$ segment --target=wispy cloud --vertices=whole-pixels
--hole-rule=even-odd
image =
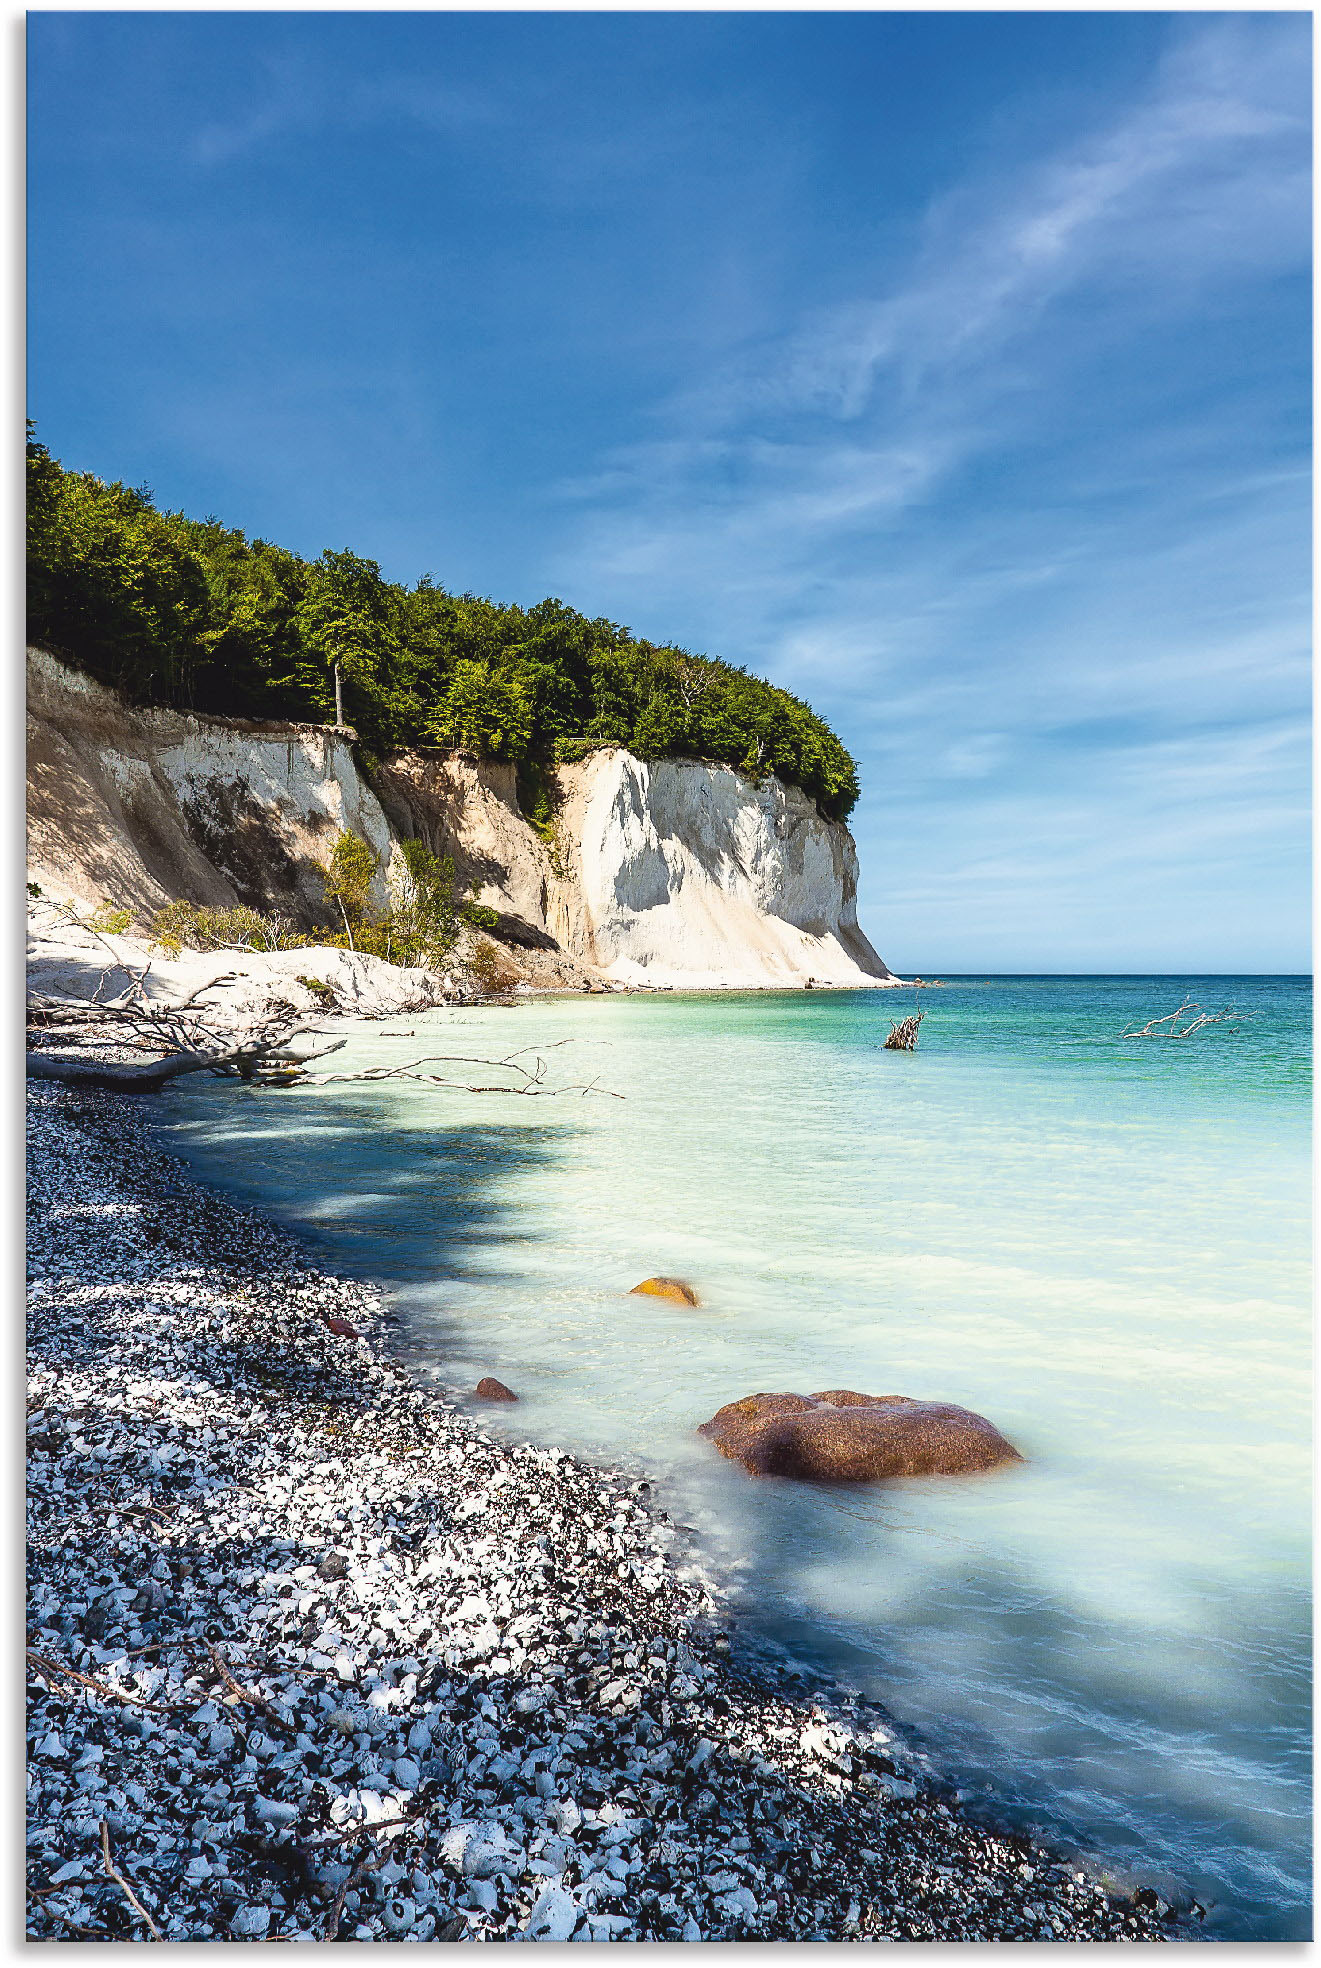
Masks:
[[[196,131],[190,146],[193,162],[207,169],[222,168],[249,158],[290,137],[305,137],[331,129],[358,131],[384,125],[395,130],[405,127],[426,133],[456,136],[508,120],[510,111],[487,92],[459,88],[434,75],[377,72],[349,80],[305,54],[266,55],[253,82],[255,101],[233,116],[208,120]]]
[[[941,814],[982,835],[1000,825],[1006,857],[1056,865],[1058,886],[1082,880],[1095,852],[1069,859],[1060,843],[1078,838],[1051,770],[1052,732],[1125,706],[1159,742],[1070,746],[1071,798],[1113,842],[1161,837],[1161,881],[1171,882],[1179,854],[1224,856],[1225,812],[1246,841],[1254,799],[1271,826],[1295,825],[1299,799],[1276,798],[1255,717],[1282,717],[1306,702],[1306,438],[1253,371],[1250,339],[1208,357],[1208,338],[1252,296],[1265,308],[1273,283],[1306,274],[1308,243],[1308,80],[1303,17],[1243,16],[1177,28],[1168,54],[1142,95],[1066,147],[998,179],[970,178],[931,207],[906,270],[886,277],[860,266],[854,300],[791,324],[653,409],[654,436],[604,459],[601,476],[568,485],[553,584],[599,598],[649,630],[677,620],[700,625],[699,644],[755,663],[821,705],[855,741],[869,794],[858,827],[880,841],[920,808],[927,831],[949,845]],[[865,893],[880,942],[895,903],[878,873]],[[1136,864],[1115,847],[1106,862],[1112,887]],[[925,933],[916,903],[906,932]],[[915,961],[951,961],[917,947]]]

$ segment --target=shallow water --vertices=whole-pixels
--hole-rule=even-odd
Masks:
[[[909,993],[564,998],[499,1010],[441,1012],[357,1030],[336,1065],[541,1047],[551,1084],[592,1079],[619,1094],[528,1100],[388,1081],[264,1095],[217,1083],[173,1091],[162,1104],[170,1143],[212,1181],[290,1221],[337,1265],[390,1284],[412,1358],[460,1387],[495,1372],[523,1397],[493,1425],[600,1456],[641,1457],[663,1480],[666,1503],[719,1551],[761,1631],[863,1685],[916,1727],[965,1786],[1030,1823],[1197,1895],[1220,1938],[1299,1938],[1309,1933],[1309,982],[1297,979],[969,979],[929,993],[918,1052],[887,1054],[879,1044]],[[989,1415],[1030,1460],[992,1477],[836,1492],[748,1479],[692,1433],[723,1402],[757,1389],[834,1386],[950,1399]],[[1210,1009],[1231,1001],[1256,1015],[1179,1043],[1119,1039],[1126,1026],[1173,1008],[1186,989]],[[704,1301],[696,1311],[625,1293],[655,1271],[689,1277]]]

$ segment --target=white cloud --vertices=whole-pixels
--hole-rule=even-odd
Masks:
[[[1162,884],[1170,956],[1214,860],[1227,895],[1247,881],[1261,835],[1285,842],[1298,825],[1302,760],[1289,716],[1306,704],[1306,465],[1302,432],[1290,451],[1287,409],[1269,404],[1282,436],[1272,439],[1256,393],[1274,385],[1209,360],[1204,396],[1145,396],[1145,376],[1173,336],[1188,336],[1194,374],[1207,324],[1308,264],[1307,22],[1299,15],[1176,24],[1169,53],[1144,95],[1069,147],[995,183],[982,175],[932,207],[911,265],[885,280],[863,267],[852,303],[791,324],[655,409],[653,441],[611,454],[597,480],[566,489],[553,585],[651,633],[672,634],[676,619],[699,625],[690,642],[764,670],[819,705],[860,754],[866,798],[858,816],[867,901],[883,948],[886,917],[934,927],[955,904],[1009,939],[1048,890],[1059,912],[1122,917],[1124,893]],[[916,856],[924,885],[905,906],[893,890],[892,834],[920,810],[929,845]],[[1084,722],[1123,711],[1146,735],[1089,742]],[[955,846],[969,826],[988,851],[973,875]]]

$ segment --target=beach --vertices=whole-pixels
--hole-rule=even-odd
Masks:
[[[30,1655],[29,1934],[37,1939],[532,1940],[1158,1940],[1182,1933],[1153,1893],[1123,1903],[1063,1856],[973,1822],[885,1711],[830,1683],[745,1655],[712,1580],[636,1474],[492,1434],[451,1396],[420,1385],[392,1358],[388,1311],[375,1287],[318,1270],[284,1231],[200,1187],[153,1144],[142,1107],[119,1096],[40,1090],[30,1095]]]

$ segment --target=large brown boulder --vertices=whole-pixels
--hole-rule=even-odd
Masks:
[[[520,1397],[495,1377],[487,1376],[480,1380],[474,1390],[475,1397],[484,1400],[508,1403],[517,1402]]]
[[[701,1304],[696,1290],[684,1280],[667,1276],[656,1276],[647,1279],[632,1289],[629,1295],[651,1295],[661,1297],[686,1306],[696,1307]]]
[[[985,1471],[1024,1459],[987,1419],[960,1407],[896,1395],[872,1396],[848,1390],[828,1390],[808,1396],[792,1393],[758,1393],[725,1406],[697,1432],[713,1441],[722,1454],[741,1462],[753,1475],[774,1475],[829,1482],[858,1482]]]

